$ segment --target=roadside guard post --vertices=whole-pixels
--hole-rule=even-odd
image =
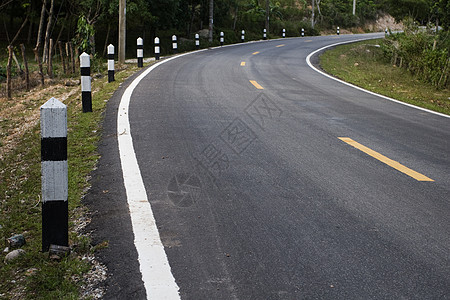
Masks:
[[[263,32],[263,39],[266,40],[267,38],[267,31],[264,27]]]
[[[242,30],[241,33],[241,42],[243,43],[245,40],[245,30]]]
[[[177,37],[178,36],[174,35],[172,37],[172,49],[174,54],[178,53],[177,52]]]
[[[222,32],[220,32],[220,45],[223,46],[224,42],[224,33]]]
[[[301,31],[301,36],[304,37],[305,33],[304,28],[302,28]]]
[[[282,33],[282,37],[285,38],[286,36],[286,29],[283,29]]]
[[[52,98],[40,107],[41,141],[41,176],[42,180],[41,184],[42,190],[42,251],[47,252],[52,244],[60,246],[68,246],[68,174],[67,151],[67,107],[61,102],[54,98]]]
[[[199,49],[200,47],[199,34],[195,34],[195,41],[196,49]]]
[[[137,57],[138,67],[141,68],[143,67],[143,39],[139,37],[137,40]]]
[[[338,25],[337,30],[337,35],[340,35],[340,29]]]
[[[107,53],[108,59],[108,81],[109,83],[115,81],[114,75],[115,71],[114,60],[114,47],[111,43],[107,48],[108,55]]]
[[[82,102],[82,109],[83,113],[90,112],[92,112],[92,95],[91,90],[90,61],[90,57],[87,53],[83,52],[80,56],[80,66],[81,80]]]
[[[160,58],[160,40],[157,36],[156,38],[155,36],[154,43],[155,60],[159,60]]]

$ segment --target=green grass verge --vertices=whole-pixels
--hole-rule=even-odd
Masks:
[[[6,253],[2,252],[0,264],[0,299],[81,299],[80,288],[82,284],[82,276],[91,269],[91,264],[82,257],[98,249],[99,245],[90,245],[90,238],[75,231],[81,220],[86,219],[86,210],[81,201],[89,186],[89,174],[94,169],[98,159],[97,146],[101,136],[101,125],[107,101],[122,82],[138,69],[130,66],[126,70],[116,73],[116,82],[107,83],[107,76],[92,82],[93,96],[93,113],[81,113],[81,93],[78,91],[64,101],[68,108],[68,153],[69,175],[69,237],[72,250],[71,254],[59,261],[49,259],[48,253],[41,253],[41,206],[40,199],[41,191],[40,128],[38,124],[27,130],[16,147],[0,161],[0,236],[2,251],[6,246],[6,239],[15,234],[22,234],[26,237],[25,254],[9,264],[3,263]],[[52,97],[57,97],[66,91],[63,87],[60,91],[51,90],[51,94],[42,95],[42,100],[31,103],[29,109],[39,110],[40,106]],[[3,105],[5,110],[9,105]],[[79,86],[74,88],[80,90]]]
[[[338,46],[322,54],[320,58],[320,65],[326,72],[346,81],[371,91],[411,104],[446,114],[450,114],[450,92],[448,89],[438,90],[430,84],[421,81],[413,76],[406,70],[393,66],[384,57],[381,49],[377,47],[381,40],[370,40],[361,42]]]

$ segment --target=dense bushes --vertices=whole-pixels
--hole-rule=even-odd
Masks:
[[[449,51],[450,47],[450,33],[446,31],[436,34],[429,30],[425,31],[413,26],[408,26],[404,33],[391,34],[386,38],[382,46],[384,54],[391,62],[394,66],[405,68],[423,81],[431,83],[437,88],[444,88],[449,86],[450,65]]]

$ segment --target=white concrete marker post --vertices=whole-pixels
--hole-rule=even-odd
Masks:
[[[195,34],[195,41],[196,49],[199,49],[200,47],[199,34]]]
[[[340,35],[340,29],[338,25],[337,30],[337,35]]]
[[[142,68],[143,66],[143,39],[139,37],[137,40],[137,61],[138,67]]]
[[[285,38],[286,36],[286,29],[283,29],[282,33],[282,37]]]
[[[155,60],[159,60],[160,58],[160,40],[157,36],[156,38],[155,36],[154,43]]]
[[[267,39],[267,35],[266,32],[267,32],[265,28],[263,30],[263,39],[266,40]]]
[[[245,40],[245,30],[242,30],[241,33],[241,42],[243,43]]]
[[[68,174],[67,151],[67,107],[61,102],[54,98],[52,98],[40,107],[41,143],[42,209],[42,252],[48,252],[50,245],[68,246]]]
[[[80,56],[80,66],[81,80],[82,102],[82,109],[83,113],[90,112],[92,112],[92,98],[91,87],[90,64],[90,57],[87,53],[83,52]]]
[[[224,33],[222,32],[220,32],[220,45],[223,46],[224,42]]]
[[[114,57],[114,47],[111,43],[107,48],[108,68],[108,81],[109,83],[115,81],[114,72],[115,74]]]
[[[178,36],[174,35],[172,37],[172,49],[174,54],[178,53],[177,52],[177,37]]]
[[[302,28],[301,31],[301,36],[304,37],[305,33],[304,28]]]

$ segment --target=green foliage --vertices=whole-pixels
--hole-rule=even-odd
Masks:
[[[77,25],[76,35],[74,40],[75,44],[80,50],[80,52],[93,53],[92,37],[93,37],[95,33],[94,26],[88,23],[86,17],[84,16],[80,16],[78,20]]]
[[[352,27],[362,25],[365,21],[376,19],[379,10],[384,2],[383,0],[358,0],[356,7],[356,15],[353,15],[353,1],[337,0],[322,0],[317,10],[318,10],[319,19],[322,26],[329,27],[341,26],[342,27]]]
[[[430,22],[437,23],[444,27],[445,30],[448,30],[450,25],[450,0],[387,0],[387,8],[389,13],[398,21],[408,17],[412,18],[423,26]]]
[[[392,64],[406,69],[423,81],[430,83],[437,88],[444,88],[448,86],[450,73],[449,66],[450,59],[449,54],[450,44],[448,32],[442,32],[438,34],[421,30],[410,21],[404,22],[411,25],[402,33],[394,34],[389,35],[382,44],[382,47],[385,57],[389,59]]]

